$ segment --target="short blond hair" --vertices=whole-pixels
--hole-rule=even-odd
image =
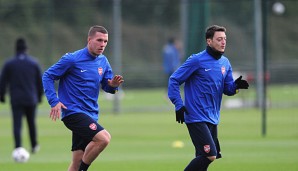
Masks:
[[[108,31],[102,26],[97,25],[90,27],[88,34],[88,37],[93,36],[97,33],[95,32],[99,32],[104,34],[108,34]]]

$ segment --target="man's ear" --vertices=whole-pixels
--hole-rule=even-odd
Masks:
[[[208,38],[206,41],[207,45],[210,45],[212,41],[212,39]]]

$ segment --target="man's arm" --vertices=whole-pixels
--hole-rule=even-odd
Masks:
[[[109,93],[114,94],[118,91],[118,87],[124,82],[123,77],[120,75],[115,75],[113,78],[109,79],[107,79],[103,80],[101,84],[102,84],[102,88],[105,92]]]
[[[242,76],[241,76],[234,81],[233,78],[232,73],[232,69],[229,69],[227,75],[225,79],[224,92],[225,95],[232,96],[236,94],[237,94],[239,89],[248,89],[249,85],[247,81],[246,80],[242,80]]]
[[[52,108],[58,104],[59,100],[57,96],[54,84],[55,80],[47,71],[43,74],[42,78],[42,82],[44,90],[44,92],[48,101],[48,102]]]
[[[42,75],[41,70],[38,64],[37,63],[36,70],[37,70],[36,73],[36,85],[37,91],[38,101],[39,103],[42,102],[43,88],[42,79]]]
[[[180,90],[180,85],[184,83],[191,75],[196,69],[197,67],[194,65],[198,65],[199,62],[192,56],[191,56],[170,76],[168,86],[168,96],[171,101],[175,106],[175,110],[177,111],[183,107],[184,105],[181,97]]]
[[[0,101],[4,103],[5,101],[6,88],[8,80],[7,73],[8,75],[7,71],[8,73],[7,69],[7,65],[5,64],[2,70],[0,77]]]
[[[118,91],[118,87],[124,82],[123,77],[121,75],[117,75],[113,76],[112,68],[111,67],[108,61],[106,59],[106,69],[103,80],[101,81],[101,85],[103,90],[108,93],[114,94]]]
[[[48,102],[52,108],[53,107],[55,106],[59,103],[59,99],[56,92],[54,83],[55,81],[60,79],[68,70],[72,65],[73,63],[72,59],[70,54],[66,54],[55,64],[48,69],[43,75],[42,79],[43,87],[45,95],[47,98]]]
[[[43,75],[42,80],[43,85],[45,94],[51,107],[50,116],[50,117],[54,122],[55,120],[60,118],[62,108],[67,109],[67,108],[64,104],[60,102],[59,98],[57,96],[54,84],[55,80],[59,80],[67,71],[72,65],[72,61],[70,55],[66,54],[54,65],[49,68]]]

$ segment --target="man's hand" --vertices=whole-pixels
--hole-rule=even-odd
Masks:
[[[55,120],[60,118],[61,111],[61,108],[67,109],[66,105],[65,107],[60,101],[55,107],[51,108],[50,117],[53,121],[57,121]]]
[[[237,89],[248,89],[249,85],[247,81],[246,80],[242,80],[242,76],[241,76],[235,80],[235,83],[237,87]]]
[[[120,75],[116,75],[111,79],[113,80],[108,80],[108,85],[112,87],[119,87],[121,83],[122,84],[124,82],[123,77]]]
[[[184,117],[184,113],[187,112],[185,106],[182,107],[178,110],[176,112],[176,121],[179,123],[183,124],[184,121],[185,123]]]

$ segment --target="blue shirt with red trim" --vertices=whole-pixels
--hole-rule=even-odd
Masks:
[[[225,56],[220,56],[222,58],[216,59],[209,54],[205,50],[197,54],[191,55],[171,76],[169,80],[168,91],[168,96],[169,98],[175,106],[175,110],[179,110],[182,106],[186,107],[187,112],[185,115],[185,123],[204,122],[212,123],[217,125],[219,123],[221,102],[222,100],[222,94],[228,95],[230,96],[236,94],[236,86],[233,79],[232,74],[232,68],[229,61]],[[182,99],[180,93],[180,86],[185,83],[184,87],[185,105]]]
[[[72,114],[81,113],[89,115],[92,118],[97,121],[99,116],[99,107],[97,102],[98,100],[100,88],[101,88],[106,92],[114,94],[118,88],[115,88],[108,85],[108,80],[113,78],[113,74],[112,69],[107,59],[104,55],[92,56],[88,51],[87,46],[86,48],[76,51],[72,53],[66,53],[57,63],[52,66],[44,73],[42,78],[44,89],[45,94],[51,107],[53,107],[57,105],[59,101],[65,105],[68,109],[62,109],[62,119],[67,116]],[[56,92],[54,82],[59,80],[58,93],[58,97]]]

